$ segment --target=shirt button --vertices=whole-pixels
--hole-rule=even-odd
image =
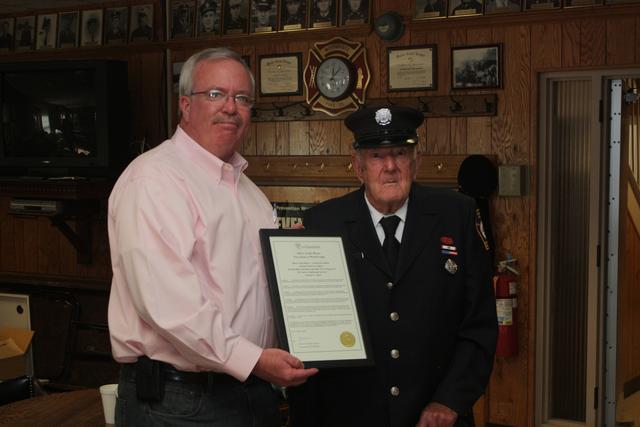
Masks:
[[[391,282],[388,282],[387,284],[386,282],[386,286],[390,291],[394,286],[395,285]]]
[[[399,350],[395,349],[392,349],[390,353],[391,357],[394,359],[398,359],[400,355]]]
[[[394,386],[390,388],[390,394],[393,396],[398,396],[400,393],[400,391],[398,387]]]
[[[396,312],[391,312],[389,316],[391,320],[395,322],[396,321],[399,319],[399,314]]]
[[[231,170],[232,166],[228,164],[224,164],[224,169],[228,171],[229,170]]]

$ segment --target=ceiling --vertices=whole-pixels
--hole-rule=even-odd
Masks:
[[[82,9],[96,5],[105,3],[105,0],[22,0],[0,0],[0,15],[7,14],[27,12],[31,12],[41,10],[54,9],[65,9],[75,7]]]

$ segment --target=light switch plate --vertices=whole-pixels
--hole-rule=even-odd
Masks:
[[[525,167],[521,165],[500,165],[498,168],[498,196],[522,196],[524,193],[524,189]]]

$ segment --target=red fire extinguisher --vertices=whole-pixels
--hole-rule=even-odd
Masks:
[[[517,355],[518,340],[517,329],[517,276],[519,273],[511,264],[515,263],[517,259],[507,259],[498,263],[497,273],[494,277],[494,282],[498,323],[499,327],[496,354],[499,357],[513,357]]]

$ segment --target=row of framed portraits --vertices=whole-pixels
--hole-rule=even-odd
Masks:
[[[118,7],[77,11],[73,11],[7,18],[0,18],[0,51],[8,51],[13,49],[17,52],[23,51],[84,46],[115,45],[129,43],[153,41],[153,4],[146,4],[129,7]]]
[[[286,31],[369,24],[370,20],[370,0],[174,0],[170,0],[169,39],[221,35],[266,33],[277,31]]]
[[[550,9],[595,6],[606,4],[638,3],[640,0],[414,0],[413,5],[414,14],[413,18],[417,20],[450,17],[503,13],[511,13],[523,11],[546,10]]]

